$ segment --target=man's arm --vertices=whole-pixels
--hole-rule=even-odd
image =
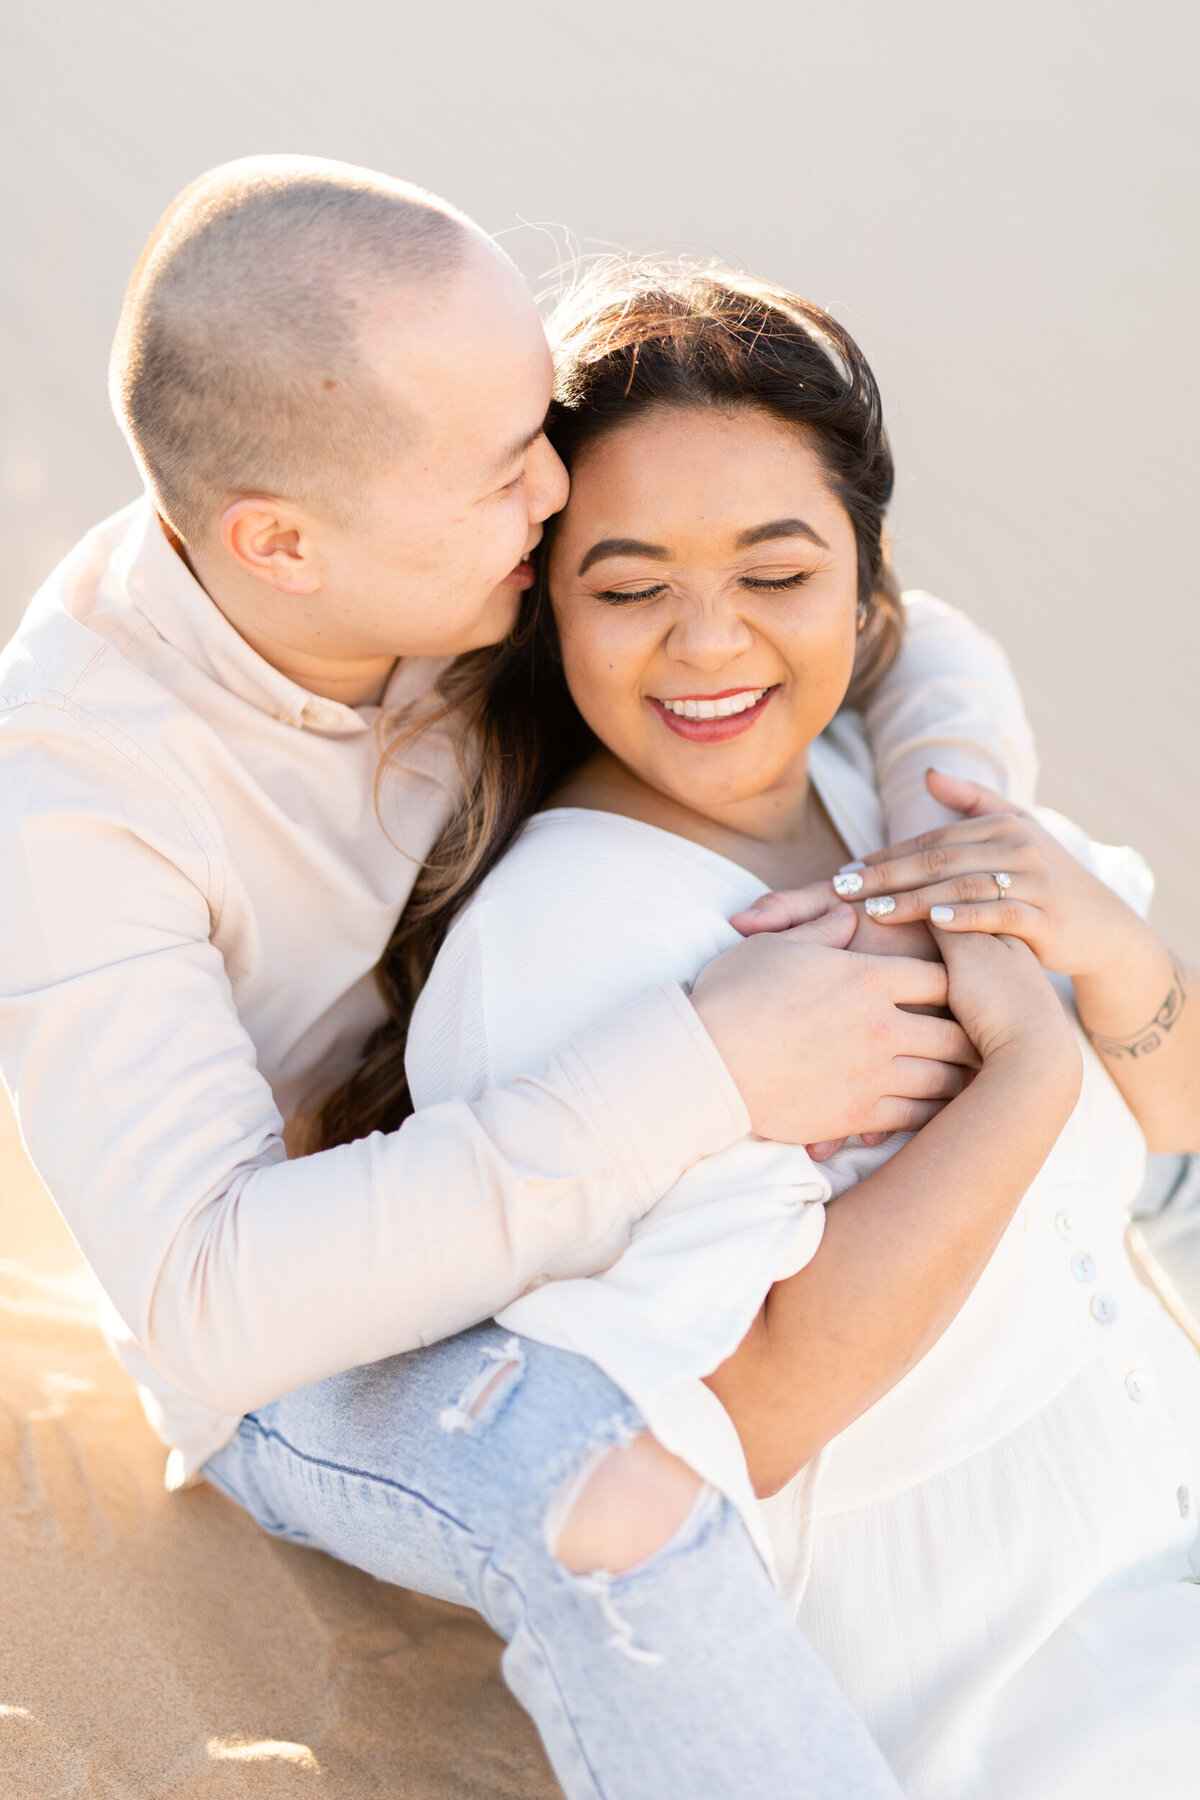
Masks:
[[[608,1265],[624,1244],[631,1223],[677,1180],[685,1164],[742,1136],[749,1120],[738,1090],[693,1009],[676,987],[651,993],[567,1047],[541,1070],[470,1103],[450,1101],[408,1121],[403,1129],[295,1162],[285,1160],[281,1119],[236,1007],[229,971],[211,940],[211,897],[200,885],[205,856],[168,799],[148,794],[135,769],[59,721],[51,733],[5,734],[0,829],[0,1065],[30,1154],[91,1267],[153,1364],[171,1383],[219,1412],[235,1414],[333,1372],[454,1333],[508,1303],[535,1273],[576,1274]]]
[[[694,1006],[673,983],[652,991],[577,1037],[541,1069],[468,1101],[432,1105],[399,1130],[289,1163],[279,1114],[236,1006],[235,980],[210,936],[221,894],[199,818],[83,723],[29,709],[0,739],[0,1066],[33,1159],[89,1264],[154,1367],[173,1385],[221,1414],[235,1415],[328,1374],[447,1336],[504,1307],[537,1275],[589,1274],[615,1260],[634,1221],[673,1185],[687,1165],[756,1129],[794,1141],[882,1122],[897,1127],[919,1123],[961,1078],[942,1064],[970,1053],[957,1029],[898,1010],[906,981],[929,982],[929,966],[893,963],[869,976],[827,945],[854,930],[853,912],[841,908],[818,926],[828,941],[807,946],[790,937],[726,952],[698,982]],[[842,970],[851,984],[862,1056],[851,1053]]]
[[[936,804],[925,787],[925,772],[932,766],[995,790],[1020,807],[1033,806],[1038,769],[1033,739],[1015,678],[1000,646],[965,614],[920,591],[905,596],[906,632],[898,657],[867,699],[863,714],[891,842],[952,822],[958,816]]]

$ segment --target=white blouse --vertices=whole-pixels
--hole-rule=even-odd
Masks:
[[[657,1437],[733,1500],[806,1631],[870,1724],[913,1800],[1185,1799],[1200,1792],[1200,1358],[1135,1275],[1123,1248],[1124,1211],[1141,1184],[1145,1145],[1131,1114],[1080,1031],[1086,1073],[1078,1107],[959,1316],[924,1361],[769,1503],[756,1502],[730,1419],[700,1379],[737,1347],[771,1282],[803,1267],[819,1247],[825,1203],[897,1149],[851,1146],[820,1168],[801,1150],[748,1139],[690,1168],[606,1273],[534,1286],[498,1317],[516,1332],[590,1356],[636,1402]],[[483,1091],[656,980],[686,981],[736,939],[727,918],[763,889],[749,872],[702,847],[617,815],[565,808],[537,816],[453,927],[414,1014],[408,1073],[417,1105]],[[854,714],[842,714],[810,754],[811,778],[846,844],[859,855],[883,840],[869,752]],[[1137,907],[1148,904],[1150,879],[1139,857],[1094,846],[1068,822],[1043,811],[1043,822]]]

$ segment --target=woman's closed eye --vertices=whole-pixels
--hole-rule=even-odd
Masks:
[[[800,570],[785,576],[775,577],[754,577],[746,575],[741,578],[742,585],[756,591],[777,592],[798,588],[811,578],[812,571]]]
[[[804,570],[777,577],[754,577],[746,575],[739,577],[742,587],[758,592],[781,592],[797,589],[811,578],[812,571]],[[666,592],[669,584],[661,582],[645,588],[621,590],[594,590],[594,597],[609,604],[622,605],[652,599]]]
[[[666,591],[668,583],[659,583],[646,589],[626,590],[594,590],[594,597],[613,605],[627,604],[656,597]]]

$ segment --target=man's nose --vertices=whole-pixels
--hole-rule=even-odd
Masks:
[[[530,522],[539,523],[565,506],[569,488],[569,479],[564,464],[543,434],[529,449],[526,468],[526,486]]]

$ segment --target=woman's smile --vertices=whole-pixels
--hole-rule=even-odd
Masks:
[[[775,684],[766,687],[734,689],[708,695],[689,695],[670,698],[647,697],[650,705],[667,728],[688,741],[705,744],[721,743],[748,732],[761,718],[779,686]]]
[[[836,713],[852,676],[857,640],[858,566],[854,528],[809,437],[759,408],[682,407],[657,407],[605,433],[574,463],[570,501],[552,538],[548,580],[567,685],[578,710],[602,746],[648,789],[744,833],[782,839],[801,827],[807,812],[807,749]]]

